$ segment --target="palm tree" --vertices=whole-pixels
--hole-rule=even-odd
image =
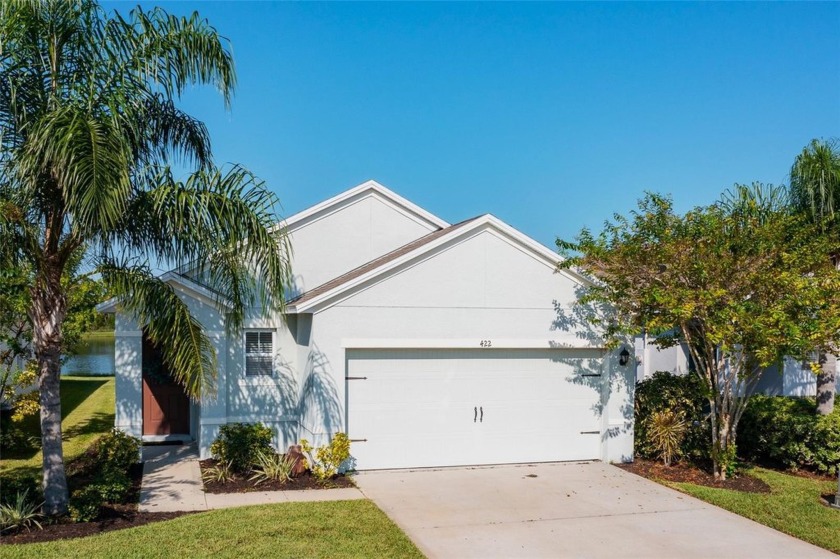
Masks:
[[[276,199],[250,172],[236,165],[222,170],[214,166],[208,132],[202,123],[175,107],[185,88],[193,84],[215,86],[228,108],[235,84],[233,61],[225,40],[197,13],[181,19],[160,9],[131,11],[128,16],[106,12],[93,0],[7,0],[0,5],[0,127],[0,267],[28,265],[34,272],[29,313],[38,377],[43,454],[43,482],[46,514],[57,515],[67,511],[68,498],[61,443],[59,372],[62,325],[67,313],[67,294],[60,278],[74,252],[85,246],[88,265],[99,272],[109,291],[119,297],[124,310],[135,315],[153,341],[162,346],[163,359],[193,399],[213,392],[216,358],[210,340],[173,289],[155,277],[150,262],[172,268],[202,262],[201,282],[232,305],[227,328],[232,331],[241,327],[245,309],[252,306],[282,310],[284,292],[290,281],[288,247],[284,234],[271,234]],[[178,180],[170,165],[185,169],[185,180]]]
[[[805,213],[825,231],[835,234],[840,234],[840,160],[840,146],[836,140],[823,141],[814,139],[796,158],[790,172],[790,194],[793,207],[797,210]],[[820,352],[818,364],[817,383],[817,414],[830,414],[834,408],[836,384],[836,357],[829,352]],[[833,255],[834,262],[838,263],[838,255]]]

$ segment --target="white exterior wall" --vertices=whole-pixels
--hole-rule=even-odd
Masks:
[[[454,347],[477,348],[481,339],[491,340],[494,347],[592,347],[580,333],[558,330],[555,300],[568,307],[575,300],[576,283],[564,275],[555,273],[553,266],[530,255],[505,240],[496,232],[486,230],[467,240],[454,243],[441,253],[421,265],[411,267],[315,315],[305,383],[316,389],[304,393],[301,409],[301,434],[320,442],[342,427],[346,418],[345,381],[346,349],[354,347]],[[592,382],[602,382],[602,458],[610,460],[626,460],[632,458],[632,387],[635,373],[632,365],[620,368],[613,357],[605,360],[605,376]]]
[[[683,344],[663,349],[656,346],[648,336],[642,335],[635,338],[635,353],[637,361],[637,381],[641,381],[651,377],[655,372],[663,371],[678,375],[689,374],[691,361],[688,349]]]
[[[141,437],[142,430],[142,332],[136,320],[132,317],[121,312],[117,312],[115,318],[115,397],[116,401],[115,420],[115,427],[134,436]]]
[[[333,212],[315,216],[291,227],[289,236],[293,249],[293,267],[296,293],[300,293],[318,286],[433,231],[438,230],[437,226],[387,203],[375,193],[368,192]]]
[[[797,397],[816,395],[816,375],[811,371],[810,367],[804,367],[801,361],[788,357],[784,359],[784,373],[782,377],[782,385],[783,395]],[[840,373],[836,377],[836,390],[840,393]]]

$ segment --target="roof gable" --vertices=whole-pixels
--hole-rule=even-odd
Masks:
[[[491,215],[485,215],[462,222],[434,232],[304,293],[289,303],[288,312],[315,312],[325,309],[350,296],[358,289],[387,278],[405,265],[414,262],[420,262],[434,255],[437,249],[463,238],[468,238],[487,229],[532,257],[554,268],[562,260],[556,253]],[[582,285],[590,285],[592,281],[572,270],[560,270],[559,273]]]
[[[231,308],[231,303],[225,299],[218,296],[215,292],[183,275],[173,271],[169,271],[160,276],[158,279],[166,283],[181,289],[189,295],[198,300],[208,303],[221,310],[226,310]],[[119,298],[114,297],[97,305],[95,308],[99,313],[111,313],[116,312],[119,306]]]
[[[338,211],[369,196],[374,196],[401,213],[425,225],[431,230],[441,229],[449,226],[449,223],[434,215],[406,199],[374,180],[369,180],[337,195],[291,216],[278,224],[275,229],[285,227],[288,233]]]

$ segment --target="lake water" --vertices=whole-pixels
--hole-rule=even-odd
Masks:
[[[61,369],[61,375],[108,376],[113,376],[115,372],[114,336],[95,336],[87,339],[78,354],[66,360]]]

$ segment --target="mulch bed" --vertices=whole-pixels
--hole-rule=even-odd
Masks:
[[[0,545],[44,542],[89,536],[115,530],[129,528],[163,520],[167,520],[190,513],[180,512],[166,512],[144,513],[138,512],[139,495],[143,468],[142,464],[136,464],[129,471],[129,475],[132,481],[132,487],[127,498],[127,504],[116,504],[103,506],[100,519],[85,523],[75,523],[68,518],[61,519],[54,523],[49,524],[42,522],[43,529],[39,531],[36,527],[30,531],[23,531],[16,533],[4,534],[0,540]],[[80,482],[76,478],[75,485]]]
[[[346,476],[335,476],[327,482],[321,482],[308,471],[303,474],[294,478],[289,482],[283,483],[276,481],[265,481],[257,485],[248,480],[248,475],[243,476],[237,475],[232,479],[226,482],[204,481],[205,492],[214,494],[229,493],[238,493],[272,491],[286,491],[356,487],[351,478]],[[216,465],[216,461],[212,459],[200,461],[202,472],[206,469]]]
[[[650,479],[658,479],[673,482],[685,483],[752,493],[770,493],[770,487],[763,481],[748,475],[742,475],[722,481],[716,480],[712,474],[704,470],[682,462],[667,467],[662,463],[636,458],[634,462],[623,464],[615,464],[620,468],[640,476]]]
[[[89,536],[115,530],[129,528],[160,521],[167,520],[190,513],[186,512],[166,512],[142,513],[136,512],[136,506],[134,512],[121,512],[117,510],[106,508],[103,512],[103,519],[86,523],[74,523],[68,520],[66,522],[47,525],[42,523],[43,530],[34,529],[29,532],[24,531],[16,534],[4,535],[0,540],[0,545],[44,542]]]

